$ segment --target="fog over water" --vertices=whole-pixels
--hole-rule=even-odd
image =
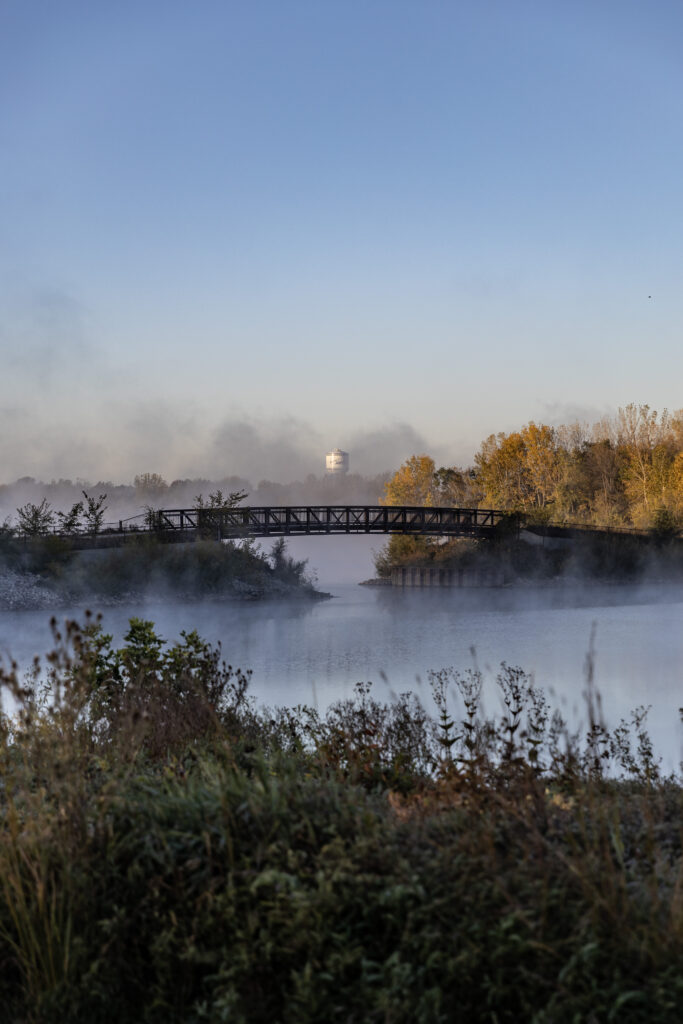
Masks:
[[[430,590],[358,587],[357,581],[372,576],[371,550],[381,545],[382,538],[322,537],[290,540],[289,551],[297,557],[308,557],[317,574],[320,588],[333,594],[333,599],[321,602],[283,601],[183,604],[152,603],[104,610],[104,628],[121,641],[131,614],[152,619],[166,640],[175,640],[181,631],[195,628],[211,642],[221,641],[225,658],[231,665],[253,670],[252,691],[259,701],[272,704],[310,703],[322,709],[336,699],[351,696],[356,682],[372,680],[377,697],[388,698],[392,692],[412,690],[431,708],[427,671],[453,665],[464,669],[476,663],[487,677],[484,694],[487,711],[498,711],[499,701],[493,680],[502,660],[523,667],[548,694],[551,707],[559,707],[574,726],[586,721],[584,694],[586,656],[594,633],[595,677],[608,727],[639,705],[652,705],[648,721],[655,747],[667,769],[676,768],[683,755],[679,708],[682,703],[680,667],[683,663],[683,586],[623,586],[569,585],[557,588]],[[0,619],[0,652],[28,666],[34,653],[49,650],[50,636],[47,612],[5,612]],[[82,607],[62,611],[59,617],[83,617]]]

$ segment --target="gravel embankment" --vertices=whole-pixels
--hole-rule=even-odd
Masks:
[[[260,600],[272,598],[322,599],[329,595],[284,582],[275,578],[264,577],[255,582],[246,582],[236,579],[220,593],[190,593],[179,590],[151,588],[143,591],[130,591],[114,595],[110,594],[74,592],[67,587],[56,589],[50,588],[38,574],[4,569],[0,571],[0,610],[50,610],[87,602],[92,608],[99,608],[142,603],[146,601],[177,603],[192,602],[200,600],[229,601]]]
[[[29,572],[20,573],[6,568],[0,574],[0,610],[35,610],[56,608],[64,603],[63,596],[46,587],[40,576]]]

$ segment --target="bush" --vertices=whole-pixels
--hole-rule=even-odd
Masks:
[[[579,742],[521,669],[502,664],[498,677],[504,712],[495,721],[480,714],[481,675],[446,669],[431,674],[436,719],[408,695],[378,702],[367,682],[322,716],[310,708],[258,709],[248,694],[248,675],[222,663],[220,651],[190,632],[168,647],[148,622],[134,619],[120,650],[94,621],[56,632],[44,689],[38,667],[23,681],[12,666],[1,675],[17,710],[0,721],[0,966],[0,997],[7,1019],[34,1021],[286,1021],[679,1021],[683,1012],[680,781],[661,777],[641,712],[610,734],[594,713],[598,701],[590,695],[588,734]]]
[[[73,551],[68,542],[57,536],[37,538],[26,548],[20,539],[0,537],[0,555],[7,566],[40,574],[46,584],[72,600],[87,600],[89,596],[117,598],[139,591],[160,595],[177,594],[188,599],[231,595],[236,583],[253,587],[256,592],[268,592],[274,583],[309,594],[315,593],[313,582],[306,574],[306,562],[287,557],[284,541],[275,545],[273,553],[267,555],[258,550],[253,543],[221,542],[202,540],[187,544],[164,544],[145,536],[122,547],[81,553]]]

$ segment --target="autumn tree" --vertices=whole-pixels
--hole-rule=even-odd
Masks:
[[[624,467],[623,454],[616,443],[604,437],[602,439],[586,442],[574,457],[580,468],[575,480],[575,493],[581,500],[580,510],[593,522],[601,526],[613,526],[623,522],[627,514],[628,505],[623,486],[622,475]]]
[[[495,507],[537,514],[541,512],[557,521],[582,520],[606,526],[628,523],[649,528],[662,519],[663,511],[679,522],[683,509],[680,457],[683,452],[683,413],[658,413],[645,405],[630,405],[618,410],[617,416],[603,418],[593,429],[592,436],[580,423],[558,428],[532,422],[520,430],[509,434],[492,435],[483,442],[475,457],[476,478],[483,492],[483,503]]]
[[[435,478],[436,467],[433,459],[425,454],[412,456],[403,463],[390,480],[386,482],[384,495],[380,500],[380,504],[392,506],[397,505],[432,506],[436,503],[435,499],[438,492],[438,484]]]
[[[482,492],[473,469],[463,470],[457,467],[441,467],[434,472],[434,481],[436,496],[436,504],[441,506],[462,507],[477,507],[482,497]]]
[[[520,433],[524,449],[524,459],[530,494],[531,503],[537,508],[543,508],[557,501],[564,468],[564,453],[558,445],[555,430],[551,427],[543,424],[539,425],[532,421]]]
[[[617,421],[618,438],[625,457],[625,466],[622,473],[631,519],[635,525],[645,527],[653,525],[656,509],[668,507],[672,500],[672,484],[675,490],[675,465],[677,453],[677,427],[665,409],[661,416],[647,405],[630,405],[618,410]]]
[[[558,427],[530,422],[516,432],[492,434],[479,446],[472,469],[437,468],[428,455],[416,455],[407,460],[386,484],[382,505],[436,505],[492,507],[559,522],[581,521],[607,527],[628,524],[654,529],[663,534],[679,531],[683,525],[683,409],[672,415],[665,410],[661,415],[646,405],[628,405],[590,427],[580,422]],[[392,565],[423,561],[448,556],[448,547],[428,538],[394,536],[376,557],[377,570],[386,574]]]
[[[453,483],[444,470],[437,471],[434,460],[426,454],[410,456],[384,485],[384,494],[380,499],[380,504],[391,506],[401,505],[414,506],[436,506],[445,489]],[[414,536],[393,535],[375,557],[375,564],[379,575],[387,575],[392,565],[423,560],[429,556],[430,549],[435,545],[434,538]]]
[[[528,508],[531,489],[531,485],[525,459],[525,446],[520,433],[509,434],[500,433],[488,437],[481,445],[475,457],[477,479],[482,489],[484,504],[488,507],[520,511]]]

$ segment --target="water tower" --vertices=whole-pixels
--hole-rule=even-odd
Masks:
[[[336,447],[325,455],[326,475],[336,475],[347,474],[349,467],[349,457],[348,453]]]

